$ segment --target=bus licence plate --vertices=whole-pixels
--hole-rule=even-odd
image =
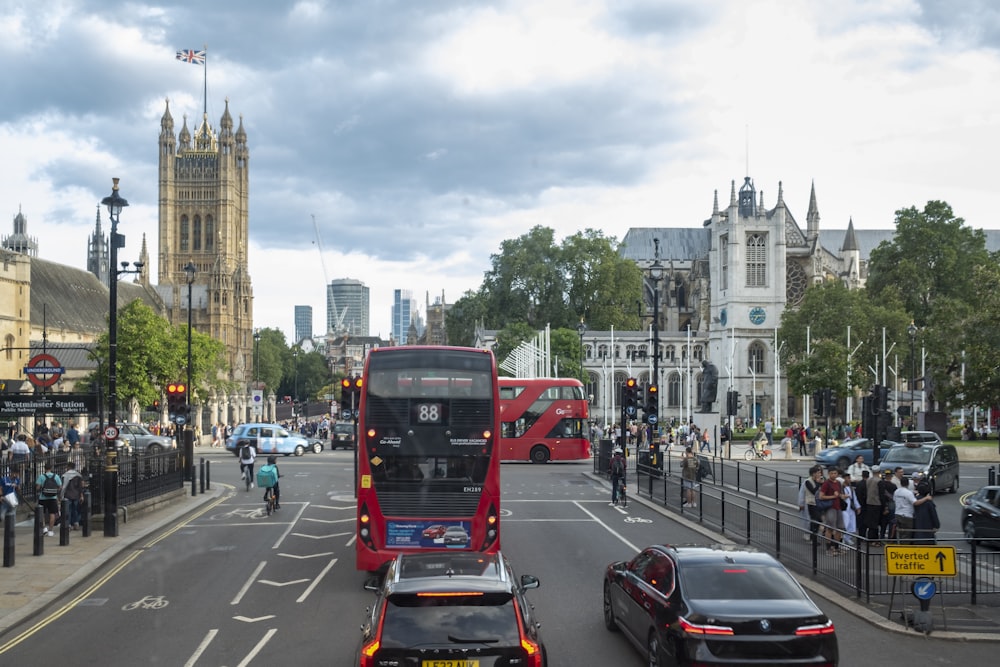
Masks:
[[[446,659],[442,660],[422,660],[422,667],[479,667],[479,660],[475,659],[471,660],[467,659]]]

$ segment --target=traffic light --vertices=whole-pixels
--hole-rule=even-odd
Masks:
[[[644,410],[647,414],[656,414],[658,411],[658,387],[654,384],[649,384],[646,389],[646,394]]]
[[[726,403],[727,409],[727,416],[735,416],[738,412],[738,392],[734,390],[729,390],[727,393]]]
[[[623,404],[625,412],[628,418],[635,418],[638,408],[638,384],[636,378],[628,378],[625,383],[624,388],[624,399]]]
[[[876,388],[878,407],[879,412],[888,412],[888,387],[879,385]]]
[[[830,418],[836,417],[837,411],[838,396],[836,391],[832,389],[826,389],[826,407],[827,405],[826,413]]]
[[[168,383],[167,391],[168,418],[172,422],[182,425],[187,422],[187,386],[183,383],[173,383]]]
[[[825,414],[824,404],[825,400],[825,395],[824,390],[818,390],[812,393],[813,412],[814,416],[823,417]]]
[[[353,386],[352,380],[348,377],[344,377],[341,382],[340,410],[343,415],[352,409],[351,401],[351,397]]]

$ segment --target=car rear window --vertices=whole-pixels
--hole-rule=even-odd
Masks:
[[[383,647],[390,648],[413,647],[423,645],[458,644],[517,645],[520,640],[512,597],[509,593],[491,593],[482,595],[451,595],[440,597],[429,597],[412,594],[395,594],[390,596],[386,605],[381,637]]]
[[[800,599],[804,596],[797,584],[783,568],[765,565],[753,565],[722,563],[687,564],[678,569],[683,590],[690,599],[719,600],[743,600],[762,599],[783,600]]]

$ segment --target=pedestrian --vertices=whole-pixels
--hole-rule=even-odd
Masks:
[[[821,519],[818,515],[816,505],[816,494],[822,483],[822,467],[815,465],[809,469],[809,475],[800,485],[798,500],[799,511],[802,515],[804,532],[803,537],[807,541],[811,539],[811,535],[816,532]]]
[[[610,505],[615,505],[619,500],[618,496],[619,482],[624,479],[627,471],[627,461],[623,455],[623,451],[621,447],[616,447],[613,451],[613,455],[609,463],[609,473],[611,481],[612,491],[611,501]]]
[[[896,539],[895,531],[896,527],[895,516],[895,508],[894,493],[897,488],[893,481],[893,476],[892,472],[884,469],[882,478],[877,485],[882,508],[879,525],[879,539],[884,541]]]
[[[764,422],[764,432],[766,437],[768,449],[773,449],[773,422],[769,419]]]
[[[686,446],[682,461],[682,485],[684,492],[684,498],[683,507],[697,507],[696,499],[697,473],[699,464],[693,453],[692,446]]]
[[[878,477],[865,470],[862,474],[862,484],[865,488],[865,497],[862,507],[862,529],[861,534],[875,546],[879,546],[879,527],[882,511],[882,502]]]
[[[16,509],[19,501],[18,496],[20,489],[20,479],[18,471],[12,468],[8,468],[0,479],[0,524],[2,524],[8,514],[16,517]]]
[[[65,438],[69,445],[71,450],[76,447],[76,445],[80,444],[81,440],[80,434],[75,421],[69,421],[67,429],[65,433]]]
[[[844,529],[843,542],[849,546],[854,546],[854,536],[859,532],[857,525],[858,516],[861,510],[861,506],[857,497],[850,473],[846,471],[841,478],[844,497],[842,505],[847,505],[841,510]]]
[[[910,478],[904,474],[900,479],[900,486],[893,495],[895,506],[895,515],[897,526],[897,538],[900,543],[912,543],[913,539],[914,519],[915,507],[934,500],[930,492],[918,499],[910,488]]]
[[[27,442],[27,436],[23,433],[18,433],[11,445],[11,463],[19,468],[26,465],[31,456],[31,450]]]
[[[862,479],[862,472],[867,471],[870,473],[870,468],[864,461],[864,456],[859,454],[856,457],[854,462],[847,468],[847,472],[850,473],[852,480],[857,481]]]
[[[794,428],[794,436],[798,446],[798,452],[800,456],[807,456],[808,454],[806,449],[804,429],[800,426],[796,425]]]
[[[707,450],[711,454],[711,447],[709,431],[706,429],[701,432],[700,437],[700,446],[699,453]]]
[[[932,498],[928,500],[923,500],[930,497],[931,486],[926,480],[921,480],[916,486],[916,496],[919,503],[914,507],[913,544],[936,544],[935,534],[940,527],[940,523],[935,504]]]
[[[818,509],[823,512],[824,535],[827,540],[827,554],[831,556],[838,556],[840,552],[840,542],[842,538],[844,529],[842,511],[845,506],[844,499],[844,492],[839,480],[839,469],[832,465],[828,470],[826,481],[821,485],[817,499]]]
[[[48,515],[47,523],[43,525],[42,535],[53,536],[56,519],[59,513],[59,497],[62,485],[62,480],[53,470],[52,462],[45,462],[44,471],[36,480],[35,486],[38,493],[38,504],[42,506]]]
[[[76,462],[70,459],[66,465],[66,470],[62,476],[61,497],[67,501],[69,507],[68,516],[63,519],[69,523],[71,530],[77,530],[79,526],[81,518],[80,507],[80,502],[83,496],[84,486],[84,480],[81,474],[76,468]]]

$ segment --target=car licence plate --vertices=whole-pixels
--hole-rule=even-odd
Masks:
[[[479,660],[457,659],[455,660],[449,659],[443,660],[422,660],[422,667],[479,667]]]

